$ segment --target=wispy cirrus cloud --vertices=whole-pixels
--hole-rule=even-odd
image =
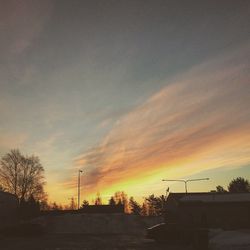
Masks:
[[[235,164],[244,164],[250,160],[247,150],[233,159],[225,152],[229,149],[229,145],[239,151],[241,147],[246,149],[250,148],[249,138],[250,124],[250,83],[249,66],[245,56],[250,50],[248,46],[241,50],[195,67],[190,71],[175,79],[164,88],[150,98],[143,104],[132,110],[117,121],[113,128],[97,147],[93,148],[79,156],[74,163],[79,166],[84,166],[86,176],[85,181],[85,188],[90,192],[95,192],[99,189],[104,189],[128,179],[138,179],[148,175],[153,175],[169,168],[174,165],[184,165],[191,161],[201,161],[205,158],[211,160],[211,168],[226,165],[233,160]],[[190,174],[193,171],[203,171],[202,167],[190,170]],[[66,186],[72,186],[72,182],[67,182]]]

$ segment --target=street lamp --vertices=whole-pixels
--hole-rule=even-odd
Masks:
[[[80,207],[80,175],[83,171],[82,170],[78,170],[78,211]]]
[[[184,182],[185,186],[185,190],[187,195],[187,184],[188,182],[197,181],[209,180],[209,178],[202,178],[200,179],[192,179],[184,180],[180,179],[176,180],[164,179],[161,181],[171,181]]]

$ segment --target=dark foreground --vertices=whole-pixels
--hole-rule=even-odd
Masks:
[[[40,237],[26,238],[18,237],[12,238],[12,237],[0,239],[0,249],[7,250],[78,250],[82,249],[91,250],[140,250],[144,249],[147,250],[161,250],[165,249],[174,250],[188,250],[188,248],[182,247],[171,247],[164,244],[158,244],[151,240],[148,240],[141,236],[129,235],[92,235],[70,234],[50,234]]]

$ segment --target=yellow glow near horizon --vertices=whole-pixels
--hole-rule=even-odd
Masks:
[[[84,168],[82,192],[82,197],[92,200],[98,191],[106,199],[117,191],[125,191],[131,196],[141,197],[151,193],[159,193],[165,191],[161,182],[162,178],[182,178],[200,173],[204,171],[225,167],[230,168],[235,168],[250,164],[250,120],[249,111],[246,107],[250,99],[247,93],[249,82],[247,71],[247,66],[244,62],[244,48],[236,53],[218,58],[197,66],[179,77],[179,78],[150,97],[146,101],[129,112],[116,121],[108,133],[99,141],[98,145],[76,158],[72,167],[72,176],[67,176],[66,181],[55,188],[47,186],[52,199],[65,203],[66,195],[77,195],[77,180],[75,173],[78,168]],[[231,63],[232,60],[238,60],[242,62],[234,67]],[[202,183],[200,187],[208,190],[209,184]]]
[[[202,165],[202,171],[208,170],[214,168],[229,166],[229,164],[232,166],[243,165],[250,162],[250,153],[248,157],[244,154],[244,157],[240,158],[240,151],[242,151],[242,145],[249,147],[250,143],[246,143],[246,141],[250,142],[250,136],[246,137],[234,137],[236,140],[228,140],[222,142],[222,144],[215,145],[199,155],[197,155],[180,160],[173,161],[173,162],[166,165],[164,164],[156,166],[151,166],[152,171],[147,174],[140,174],[138,173],[128,178],[121,178],[118,182],[103,184],[101,189],[98,189],[90,191],[85,189],[84,184],[81,188],[81,199],[86,199],[90,201],[94,200],[97,192],[100,192],[104,202],[107,203],[109,198],[117,191],[124,191],[130,196],[134,196],[137,200],[142,201],[142,198],[152,193],[159,194],[164,194],[166,184],[161,182],[163,178],[181,178],[199,173]],[[77,180],[75,177],[75,188],[61,189],[55,186],[48,190],[50,194],[56,194],[50,197],[65,205],[70,202],[67,199],[65,200],[66,195],[69,198],[73,196],[77,199]],[[202,183],[204,188],[208,183]],[[234,159],[235,155],[238,155],[238,159]],[[227,141],[227,145],[223,143]],[[84,175],[83,177],[83,184],[84,182]]]

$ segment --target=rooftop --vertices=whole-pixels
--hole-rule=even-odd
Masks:
[[[250,202],[250,193],[207,193],[195,194],[189,193],[191,194],[188,194],[179,199],[182,202],[198,201],[205,202]]]

